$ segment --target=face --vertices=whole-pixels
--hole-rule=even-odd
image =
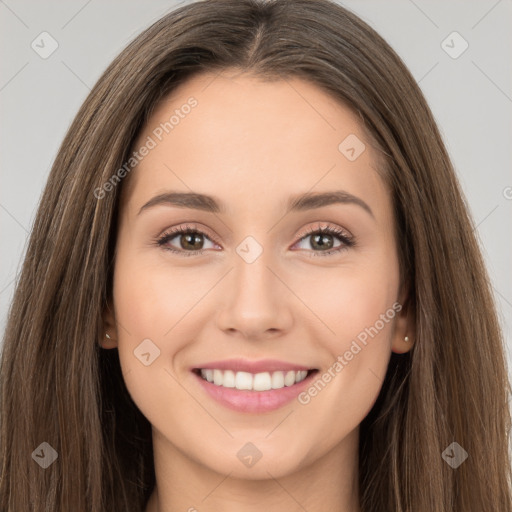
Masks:
[[[202,74],[181,85],[154,111],[134,146],[142,158],[124,185],[119,219],[113,295],[113,315],[104,317],[112,339],[102,343],[105,348],[117,347],[126,385],[136,404],[152,425],[155,450],[180,454],[189,464],[246,479],[286,476],[331,456],[355,452],[359,425],[377,399],[392,351],[406,352],[407,321],[399,307],[402,299],[390,193],[377,169],[376,155],[354,114],[314,85],[295,78],[267,83],[257,77],[228,70],[219,75]]]

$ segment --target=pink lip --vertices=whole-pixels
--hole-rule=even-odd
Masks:
[[[242,358],[233,359],[210,362],[193,367],[191,370],[198,369],[210,369],[231,370],[235,372],[239,371],[243,371],[254,374],[263,372],[311,370],[313,368],[272,359],[266,359],[255,361],[250,361]]]
[[[233,388],[227,388],[213,384],[202,378],[197,369],[214,369],[240,371],[245,371],[253,373],[280,371],[289,371],[310,370],[311,368],[275,360],[264,360],[253,362],[240,359],[234,359],[209,363],[191,369],[193,374],[207,394],[222,405],[237,412],[252,413],[260,413],[269,412],[280,408],[292,401],[306,388],[310,385],[312,379],[318,372],[310,372],[304,380],[291,386],[286,386],[280,389],[262,391],[240,390]]]

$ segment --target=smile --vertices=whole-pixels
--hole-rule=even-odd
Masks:
[[[254,374],[242,371],[235,372],[231,370],[211,369],[200,369],[199,372],[201,377],[205,380],[217,386],[221,386],[227,388],[234,388],[240,390],[263,391],[280,389],[291,386],[304,380],[308,374],[308,370],[294,371],[285,371],[263,372]]]
[[[205,363],[191,369],[193,375],[206,397],[227,408],[242,413],[262,413],[274,411],[292,402],[311,382],[318,369],[283,361],[271,360],[251,361],[239,359],[221,361]]]

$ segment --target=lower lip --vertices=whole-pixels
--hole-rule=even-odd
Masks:
[[[311,380],[317,372],[310,373],[304,380],[291,386],[273,390],[261,391],[239,390],[235,388],[228,388],[211,383],[201,377],[198,373],[193,372],[194,376],[198,379],[200,384],[207,393],[218,402],[226,407],[239,412],[252,413],[260,413],[269,412],[280,408],[292,401],[309,385]]]

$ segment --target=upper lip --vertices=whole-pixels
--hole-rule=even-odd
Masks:
[[[273,359],[251,360],[237,358],[239,359],[232,359],[208,362],[200,365],[194,366],[192,370],[205,369],[210,369],[231,370],[235,372],[241,371],[256,374],[256,373],[280,371],[290,371],[313,370],[314,368],[298,364]]]

